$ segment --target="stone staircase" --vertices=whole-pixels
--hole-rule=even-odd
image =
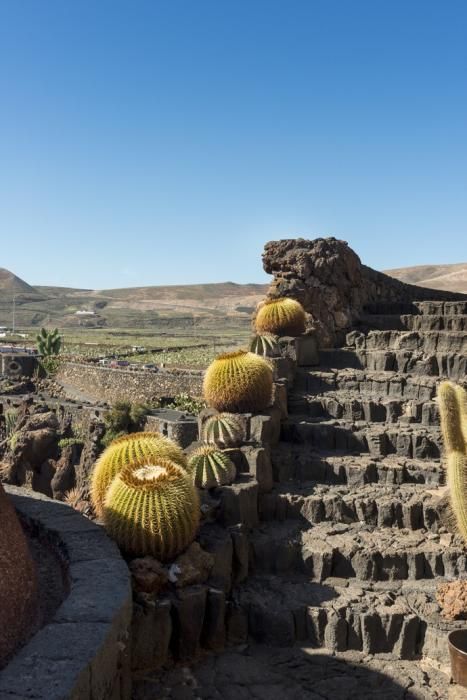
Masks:
[[[391,654],[395,660],[428,658],[431,663],[448,668],[446,632],[462,623],[447,623],[440,618],[435,598],[436,587],[443,580],[467,576],[467,554],[463,542],[446,527],[446,495],[439,416],[435,399],[438,382],[444,377],[467,384],[467,302],[416,302],[409,304],[381,304],[366,308],[360,326],[347,335],[345,347],[320,352],[320,366],[298,366],[288,398],[288,417],[282,424],[280,442],[272,447],[273,488],[260,490],[258,497],[259,524],[249,534],[249,577],[233,590],[226,631],[231,642],[247,635],[255,641],[281,646],[303,643],[335,652],[358,651],[370,654]]]

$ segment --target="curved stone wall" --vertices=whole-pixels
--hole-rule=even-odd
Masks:
[[[130,631],[132,612],[132,603],[129,571],[116,546],[106,535],[102,529],[64,504],[50,499],[41,494],[10,486],[5,486],[18,513],[28,527],[41,529],[60,551],[67,564],[70,581],[70,594],[56,612],[51,622],[42,628],[21,650],[0,674],[0,698],[7,700],[131,700],[130,648]]]

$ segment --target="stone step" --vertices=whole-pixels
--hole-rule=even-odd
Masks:
[[[399,350],[422,351],[428,354],[445,353],[452,353],[467,354],[467,332],[463,331],[411,331],[389,330],[371,330],[366,334],[355,331],[348,334],[346,341],[349,346],[354,346],[359,349],[376,350]]]
[[[455,578],[467,575],[467,559],[465,547],[461,539],[447,532],[431,532],[424,529],[413,530],[384,527],[375,528],[359,523],[344,524],[323,522],[314,525],[293,521],[262,523],[250,537],[250,569],[252,573],[284,574],[299,573],[308,575],[310,579],[321,582],[334,577],[367,581],[393,581],[429,579],[439,577]]]
[[[391,455],[383,457],[373,457],[368,454],[351,455],[333,450],[332,452],[314,450],[308,445],[295,445],[288,443],[280,443],[271,454],[274,480],[279,483],[292,480],[311,481],[327,484],[346,484],[355,487],[370,483],[389,484],[397,484],[416,483],[437,486],[445,483],[445,472],[439,460],[423,460]]]
[[[435,400],[421,401],[414,399],[391,399],[387,397],[358,397],[353,392],[331,391],[325,394],[316,396],[297,393],[290,393],[288,401],[288,411],[290,416],[300,414],[315,418],[331,419],[362,420],[374,423],[419,423],[429,426],[438,426],[440,421],[438,405]]]
[[[455,381],[465,380],[467,376],[467,354],[453,353],[439,353],[428,355],[419,350],[370,350],[350,346],[320,351],[320,364],[319,371],[328,371],[346,369],[392,372],[414,375],[418,377],[438,377],[449,378]],[[348,335],[348,343],[361,342],[361,333],[357,339],[354,332]]]
[[[278,485],[269,493],[260,494],[258,504],[259,516],[262,521],[273,521],[298,520],[312,524],[324,522],[347,523],[359,523],[374,527],[394,527],[415,530],[424,528],[436,532],[443,527],[442,517],[447,507],[446,487],[440,487],[428,490],[425,484],[386,485],[373,483],[357,487],[318,484],[314,482],[287,482]]]
[[[364,311],[372,316],[389,315],[413,314],[449,316],[458,315],[467,315],[467,299],[456,301],[417,301],[409,303],[387,303],[367,304]]]
[[[436,459],[440,457],[442,448],[441,429],[437,426],[422,425],[414,423],[408,424],[400,422],[389,424],[376,424],[365,421],[355,421],[343,419],[324,420],[319,418],[314,419],[307,416],[291,415],[281,426],[281,441],[297,444],[305,443],[318,450],[332,451],[336,449],[359,454],[367,452],[374,456],[385,456],[389,454],[396,454],[402,457],[412,457],[418,459]]]
[[[383,314],[377,315],[365,314],[360,317],[359,325],[365,332],[369,330],[389,330],[412,331],[467,331],[467,315],[407,314]]]
[[[313,370],[306,368],[298,368],[294,384],[294,391],[313,395],[326,393],[330,391],[338,391],[353,392],[359,396],[363,394],[381,397],[416,399],[427,401],[435,398],[440,378],[425,376],[414,376],[392,371],[377,371],[353,369]]]
[[[448,623],[441,619],[435,597],[437,582],[433,581],[374,583],[333,579],[323,583],[312,582],[305,576],[286,577],[279,575],[265,574],[252,577],[236,591],[235,604],[231,620],[248,633],[250,639],[266,644],[287,647],[301,642],[316,648],[325,647],[328,652],[360,651],[370,655],[389,654],[394,659],[413,659],[428,658],[440,664],[449,663],[446,635],[450,630],[459,628],[466,624],[461,621]],[[427,619],[426,610],[432,611]],[[226,628],[229,634],[229,619]],[[359,698],[362,691],[359,687]]]

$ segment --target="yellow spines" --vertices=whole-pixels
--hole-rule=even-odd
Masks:
[[[442,382],[439,387],[438,392],[438,399],[441,421],[441,425],[445,446],[448,452],[454,450],[463,452],[465,449],[465,441],[462,428],[461,408],[460,401],[462,389],[449,382]]]
[[[268,361],[261,357],[244,349],[220,355],[211,363],[206,372],[203,386],[205,399],[209,405],[219,411],[238,412],[259,412],[266,409],[270,405],[272,398],[273,376],[271,367]]]
[[[258,309],[255,321],[255,326],[257,334],[273,334],[279,336],[297,336],[303,334],[306,328],[306,314],[301,304],[294,299],[287,297],[268,299],[261,303]]]
[[[467,404],[465,391],[462,387],[453,385],[449,382],[444,382],[439,386],[438,395],[442,430],[447,457],[447,480],[452,510],[455,517],[458,531],[467,543],[467,469],[466,410]]]
[[[200,517],[200,505],[199,496],[190,476],[186,471],[173,461],[162,458],[152,462],[142,459],[126,466],[113,480],[108,490],[103,507],[104,524],[108,533],[126,554],[138,556],[152,555],[162,561],[173,559],[191,543],[196,535]]]
[[[188,468],[194,483],[198,488],[207,489],[224,485],[230,484],[234,481],[236,474],[236,470],[235,466],[228,456],[212,444],[203,444],[194,450],[189,457]]]
[[[91,498],[95,512],[99,517],[102,513],[102,509],[106,493],[114,477],[127,465],[142,459],[152,461],[162,458],[170,459],[185,469],[187,468],[187,459],[182,449],[174,442],[168,438],[157,433],[149,432],[140,432],[126,435],[116,439],[107,447],[95,463],[91,479]]]

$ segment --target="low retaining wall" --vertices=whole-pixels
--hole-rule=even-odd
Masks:
[[[194,397],[200,397],[202,393],[202,371],[192,370],[161,370],[157,372],[142,371],[138,372],[98,367],[92,365],[67,362],[62,364],[56,377],[59,382],[78,391],[98,401],[107,401],[112,403],[116,400],[124,400],[150,402],[163,397],[170,397],[185,393]]]
[[[132,613],[132,601],[129,571],[116,546],[106,535],[101,528],[62,503],[49,499],[41,494],[10,486],[4,486],[21,517],[31,528],[40,528],[61,551],[67,562],[71,588],[69,595],[56,612],[51,622],[38,631],[0,674],[0,698],[6,700],[131,700],[130,647],[130,632]]]

